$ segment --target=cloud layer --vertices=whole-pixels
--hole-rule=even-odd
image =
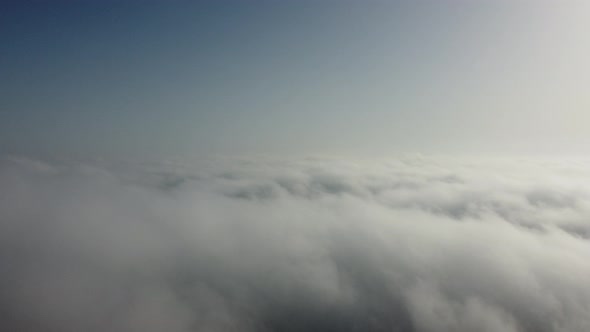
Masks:
[[[0,160],[0,309],[3,317],[1,331],[171,331],[419,331],[423,332],[456,331],[536,331],[585,332],[590,330],[590,170],[586,160],[498,159],[457,159],[414,156],[390,160],[346,160],[322,158],[294,160],[260,159],[227,159],[189,164],[165,163],[160,165],[46,162],[10,157]]]

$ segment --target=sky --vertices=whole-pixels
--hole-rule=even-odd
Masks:
[[[175,156],[268,154],[273,155],[358,155],[384,156],[403,153],[449,154],[590,154],[590,49],[590,4],[586,1],[391,1],[4,1],[0,3],[0,153],[20,154],[166,158]]]

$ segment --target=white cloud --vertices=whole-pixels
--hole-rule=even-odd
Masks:
[[[46,163],[24,159],[4,158],[0,163],[0,299],[5,318],[3,330],[28,331],[360,331],[538,331],[583,332],[590,330],[590,217],[588,169],[585,161],[451,159],[419,157],[383,161],[323,159],[291,160],[239,160],[209,161],[198,165],[90,165]]]

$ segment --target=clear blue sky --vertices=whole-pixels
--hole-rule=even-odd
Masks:
[[[590,19],[590,5],[585,1],[225,1],[86,1],[2,1],[0,7],[0,153],[80,154],[90,156],[177,156],[207,154],[330,154],[383,155],[408,152],[441,153],[553,153],[590,154]]]

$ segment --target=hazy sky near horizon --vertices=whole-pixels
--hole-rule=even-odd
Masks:
[[[3,1],[0,6],[0,153],[80,154],[94,156],[169,156],[209,154],[327,154],[382,155],[409,152],[463,154],[590,154],[590,1],[353,1],[146,1]]]

